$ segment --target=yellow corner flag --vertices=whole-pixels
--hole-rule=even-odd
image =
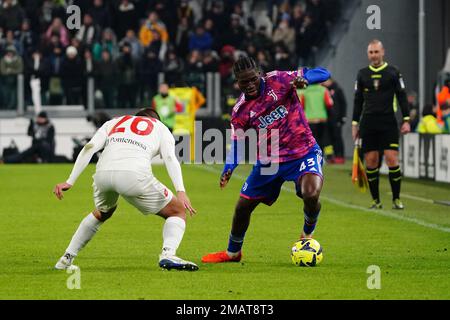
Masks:
[[[352,173],[352,182],[360,192],[366,192],[368,188],[368,181],[366,173],[362,162],[359,156],[361,147],[361,143],[360,139],[357,139],[355,143],[353,158]]]

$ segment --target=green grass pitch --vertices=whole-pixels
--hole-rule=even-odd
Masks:
[[[303,222],[302,203],[293,193],[294,184],[287,184],[275,205],[271,207],[261,205],[254,213],[244,246],[242,263],[206,265],[200,262],[202,255],[226,248],[233,210],[243,181],[250,169],[249,165],[239,167],[226,189],[221,191],[218,186],[220,166],[183,165],[183,173],[188,193],[198,213],[194,218],[188,218],[186,233],[178,252],[181,257],[197,262],[201,269],[197,272],[162,271],[157,264],[162,241],[163,219],[153,216],[144,216],[121,199],[117,211],[75,260],[81,269],[79,289],[68,290],[66,283],[71,275],[63,271],[53,270],[53,266],[64,251],[79,223],[92,209],[92,175],[95,168],[91,165],[82,175],[73,189],[66,193],[63,201],[58,201],[51,192],[54,184],[65,180],[71,169],[71,165],[1,165],[0,171],[0,299],[173,299],[178,300],[201,299],[215,300],[230,299],[294,300],[307,299],[450,299],[450,207],[434,204],[428,200],[450,200],[450,185],[404,179],[402,191],[406,209],[402,212],[391,210],[389,181],[383,176],[380,184],[384,210],[375,212],[365,210],[370,202],[368,194],[361,194],[350,184],[350,166],[326,166],[322,203],[323,207],[315,237],[323,245],[324,257],[323,263],[314,268],[298,268],[290,262],[290,248],[299,235]],[[380,266],[381,289],[370,290],[367,286],[368,277],[367,268],[372,265]],[[172,186],[164,167],[154,166],[155,175],[168,186]]]

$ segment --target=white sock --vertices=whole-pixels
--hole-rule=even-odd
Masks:
[[[177,217],[170,217],[166,219],[163,229],[163,254],[170,255],[176,255],[176,252],[180,244],[183,237],[185,231],[186,225],[185,221],[181,218]]]
[[[66,253],[76,256],[81,249],[89,242],[98,230],[98,228],[104,223],[100,221],[91,213],[83,219],[74,235],[73,236],[69,245],[67,249],[66,248]]]

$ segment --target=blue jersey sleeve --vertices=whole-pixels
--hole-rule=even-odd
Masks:
[[[230,169],[232,173],[233,172],[242,160],[243,157],[242,152],[242,148],[239,147],[240,144],[243,143],[242,141],[233,139],[231,143],[231,147],[230,151],[227,155],[225,165],[223,170],[222,175],[226,173]]]
[[[312,69],[304,68],[303,73],[304,78],[308,81],[309,84],[315,84],[324,82],[328,80],[331,76],[330,72],[327,69],[319,67]]]

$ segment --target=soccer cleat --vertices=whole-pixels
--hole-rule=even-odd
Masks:
[[[382,209],[382,205],[380,201],[378,200],[373,200],[372,205],[368,208],[371,209]]]
[[[76,256],[71,255],[68,253],[66,253],[59,259],[54,268],[60,270],[75,270],[79,269],[79,267],[75,265],[73,265],[73,261],[75,257]]]
[[[404,206],[401,200],[399,199],[395,199],[393,202],[393,209],[402,210],[404,209]]]
[[[240,251],[236,257],[230,257],[227,252],[228,251],[220,251],[222,252],[218,252],[205,255],[202,259],[203,264],[204,263],[213,263],[234,262],[238,262],[240,261],[242,257],[242,253]]]
[[[188,261],[182,259],[173,255],[169,256],[170,255],[160,255],[159,266],[164,269],[169,270],[173,269],[185,271],[195,271],[199,269],[197,265],[195,263]]]

